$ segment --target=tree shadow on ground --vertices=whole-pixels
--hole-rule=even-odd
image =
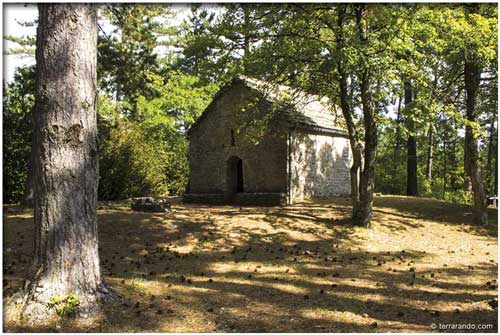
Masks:
[[[454,203],[449,203],[444,201],[427,198],[396,196],[384,196],[375,198],[374,205],[376,207],[375,212],[385,214],[396,215],[404,219],[403,226],[415,221],[422,220],[436,221],[445,224],[463,226],[464,231],[468,232],[472,232],[480,235],[497,236],[498,232],[498,224],[497,220],[498,210],[494,208],[488,208],[488,213],[491,220],[489,224],[484,226],[478,226],[473,221],[473,206]]]
[[[487,323],[495,325],[490,331],[497,331],[497,312],[487,304],[497,295],[497,265],[486,260],[467,259],[445,265],[443,259],[447,254],[420,250],[410,245],[404,250],[383,249],[384,244],[370,238],[371,234],[346,224],[349,213],[348,200],[341,199],[308,203],[287,207],[248,207],[176,205],[172,214],[135,213],[125,209],[105,209],[99,212],[99,229],[101,268],[107,283],[116,290],[121,299],[105,308],[105,321],[85,329],[64,321],[59,328],[32,329],[16,325],[5,325],[7,331],[108,331],[179,332],[366,332],[389,331],[430,331],[431,323]],[[13,293],[21,283],[31,250],[28,243],[19,243],[32,237],[32,218],[27,214],[8,214],[4,219],[4,248],[10,248],[4,263],[4,298]],[[421,222],[404,225],[404,233],[409,235],[425,228],[430,214],[415,211],[397,202],[393,208],[387,201],[376,207],[377,215],[395,216],[395,211],[418,217]],[[489,249],[496,249],[496,239],[490,239]],[[453,228],[458,222],[442,224]],[[398,225],[389,219],[385,225]],[[478,246],[486,242],[478,240]]]

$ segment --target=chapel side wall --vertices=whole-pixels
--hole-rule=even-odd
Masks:
[[[298,201],[313,197],[345,196],[350,195],[350,169],[352,165],[352,157],[349,140],[343,137],[334,137],[324,134],[295,131],[291,135],[291,147],[290,151],[291,157],[291,179],[292,201]]]
[[[243,163],[244,192],[285,192],[287,184],[286,168],[287,160],[287,139],[285,134],[277,129],[269,129],[268,134],[261,138],[258,144],[254,144],[247,141],[244,136],[244,131],[237,132],[238,127],[241,127],[242,122],[262,119],[261,113],[266,113],[270,106],[266,103],[259,104],[257,109],[245,106],[249,99],[253,99],[252,90],[243,85],[235,85],[221,95],[214,103],[213,108],[190,134],[189,158],[190,172],[190,180],[189,193],[224,193],[226,189],[227,160],[232,156],[236,156],[242,159]],[[234,130],[235,146],[231,142],[231,129]],[[244,105],[246,110],[241,111]]]

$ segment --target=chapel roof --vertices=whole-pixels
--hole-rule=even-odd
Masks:
[[[340,136],[347,136],[347,132],[344,129],[334,126],[338,116],[336,115],[328,98],[309,94],[291,88],[283,85],[273,85],[266,82],[251,78],[240,76],[224,87],[217,93],[213,100],[216,99],[235,84],[242,84],[259,92],[264,98],[270,102],[278,105],[284,111],[281,115],[290,127],[294,128]],[[210,107],[210,105],[188,131],[194,128],[199,121],[204,118]]]

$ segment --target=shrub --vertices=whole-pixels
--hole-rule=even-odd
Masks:
[[[80,302],[80,298],[75,294],[71,293],[67,295],[51,297],[49,305],[54,308],[56,312],[59,317],[74,317],[78,309]]]

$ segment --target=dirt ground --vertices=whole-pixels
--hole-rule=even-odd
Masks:
[[[470,207],[421,198],[382,196],[375,199],[373,228],[367,229],[350,226],[349,218],[350,208],[349,199],[341,198],[317,201],[282,207],[251,207],[174,204],[172,213],[159,214],[134,212],[118,204],[102,204],[98,210],[101,266],[105,281],[121,298],[105,308],[105,317],[102,322],[91,327],[78,328],[71,320],[62,320],[42,329],[34,329],[6,320],[4,331],[27,331],[164,332],[443,332],[450,324],[469,325],[473,331],[496,332],[497,328],[498,260],[497,209],[490,209],[491,222],[487,227],[479,228],[472,225]],[[31,257],[33,236],[32,215],[28,210],[13,206],[4,206],[4,298],[13,294],[20,286]]]

